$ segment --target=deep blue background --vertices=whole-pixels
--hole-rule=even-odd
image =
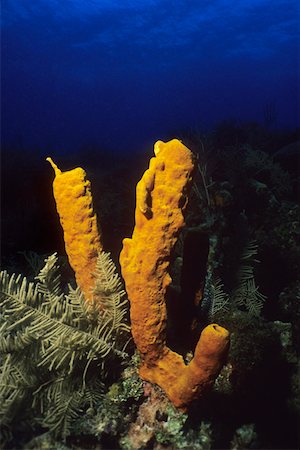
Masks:
[[[175,135],[181,128],[192,127],[205,129],[224,119],[234,118],[239,121],[256,120],[262,122],[269,107],[272,114],[272,126],[293,128],[300,123],[297,113],[299,76],[297,61],[299,57],[299,11],[296,0],[239,0],[170,1],[162,0],[2,0],[2,138],[5,145],[17,143],[46,151],[72,151],[83,145],[95,144],[118,151],[130,149],[137,150],[152,147],[153,141]]]

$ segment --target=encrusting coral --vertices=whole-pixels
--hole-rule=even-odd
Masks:
[[[102,251],[101,237],[97,225],[97,218],[95,213],[93,207],[90,183],[86,178],[86,172],[81,168],[77,168],[69,171],[63,172],[57,167],[49,156],[47,160],[53,168],[55,173],[55,178],[53,182],[53,191],[60,220],[64,233],[64,239],[66,251],[70,264],[74,271],[77,283],[84,295],[86,302],[93,299],[92,291],[95,286],[95,275],[98,253]]]
[[[187,204],[188,194],[194,168],[192,152],[179,141],[175,139],[166,143],[159,141],[154,146],[155,157],[150,160],[149,169],[145,172],[136,189],[135,227],[131,239],[124,239],[120,260],[122,272],[131,306],[130,312],[132,332],[135,343],[142,356],[142,362],[139,372],[143,379],[159,385],[166,393],[175,406],[185,410],[192,401],[200,397],[213,383],[222,367],[229,345],[229,334],[227,330],[215,324],[211,324],[203,330],[190,363],[186,365],[182,356],[169,349],[166,345],[166,324],[167,320],[166,303],[166,290],[172,280],[168,272],[170,255],[184,222],[183,213]]]

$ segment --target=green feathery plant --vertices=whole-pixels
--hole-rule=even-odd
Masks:
[[[95,303],[87,304],[78,288],[74,289],[69,284],[66,294],[61,287],[57,254],[47,257],[45,265],[36,278],[37,282],[30,282],[23,276],[10,275],[5,271],[0,272],[0,351],[2,355],[0,366],[0,421],[7,429],[11,428],[14,421],[23,412],[31,410],[31,415],[39,425],[64,438],[68,435],[72,422],[89,408],[99,403],[107,380],[107,366],[115,367],[127,358],[125,347],[129,340],[130,327],[127,322],[127,300],[119,277],[109,254],[103,252],[99,254],[96,271]]]
[[[236,286],[231,293],[231,303],[233,307],[237,307],[247,312],[252,316],[258,317],[261,313],[261,310],[264,304],[266,297],[260,292],[258,287],[255,282],[254,267],[255,263],[259,262],[256,258],[258,250],[257,242],[251,241],[246,244],[240,259],[240,264],[237,275]]]
[[[207,285],[209,287],[205,290],[207,295],[209,290],[209,301],[208,316],[210,320],[215,320],[213,319],[219,315],[217,314],[224,314],[230,310],[230,298],[228,294],[224,290],[224,286],[221,279],[213,274],[208,272],[207,281]]]
[[[236,277],[236,285],[228,295],[224,290],[224,286],[220,278],[214,275],[213,271],[209,271],[207,276],[203,306],[208,312],[208,316],[211,320],[215,320],[218,315],[236,310],[243,310],[251,316],[256,317],[260,316],[263,305],[266,297],[260,292],[255,280],[254,269],[254,264],[258,262],[256,258],[258,249],[257,245],[253,240],[246,244],[241,256],[239,267]]]

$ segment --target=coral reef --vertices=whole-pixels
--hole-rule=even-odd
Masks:
[[[6,190],[6,207],[3,212],[2,263],[7,270],[0,274],[0,417],[1,425],[0,448],[82,449],[163,450],[232,448],[285,449],[299,448],[298,422],[300,407],[299,382],[299,219],[297,158],[288,159],[277,150],[296,139],[292,136],[285,140],[277,134],[261,141],[257,128],[251,131],[252,140],[225,127],[214,134],[188,139],[181,134],[186,146],[193,151],[193,157],[178,140],[155,145],[156,156],[137,187],[136,225],[132,239],[126,240],[122,255],[129,271],[134,267],[131,279],[122,266],[131,300],[132,328],[138,348],[136,352],[130,335],[128,302],[114,264],[121,249],[122,238],[130,235],[133,228],[134,186],[147,164],[148,155],[110,155],[103,152],[60,155],[60,166],[85,167],[93,186],[93,203],[89,183],[82,168],[62,173],[52,161],[58,193],[54,192],[66,239],[71,245],[67,251],[79,284],[78,275],[87,261],[85,296],[76,287],[73,273],[67,263],[59,220],[55,214],[49,167],[41,161],[19,155],[17,168],[10,154],[11,168],[4,167],[3,183],[11,182]],[[215,333],[214,322],[230,331],[230,347],[226,361],[215,381],[213,372],[207,384],[196,385],[196,392],[186,391],[199,375],[197,361],[207,363],[211,333]],[[101,211],[101,235],[98,230],[94,210]],[[92,243],[96,242],[97,263],[93,260]],[[103,246],[113,250],[113,257],[101,251]],[[76,250],[82,251],[85,259],[77,259]],[[201,395],[213,383],[210,395]],[[189,401],[201,396],[200,401]]]
[[[121,439],[120,444],[126,450],[146,448],[150,446],[155,450],[167,448],[178,449],[184,449],[207,450],[211,449],[212,441],[212,431],[209,423],[202,422],[193,429],[188,426],[188,415],[180,412],[169,403],[164,394],[159,388],[144,381],[144,390],[146,399],[139,408],[137,415],[136,420],[130,424],[127,435]]]
[[[229,334],[227,330],[215,324],[207,326],[203,331],[196,347],[194,357],[187,367],[182,356],[170,350],[166,345],[166,291],[171,281],[168,269],[171,253],[184,222],[183,212],[187,203],[187,196],[194,166],[192,152],[179,141],[175,139],[166,143],[159,141],[155,144],[154,150],[156,157],[151,159],[149,166],[137,186],[136,195],[135,227],[131,239],[124,239],[120,260],[124,280],[131,305],[131,322],[133,338],[143,358],[140,373],[141,377],[162,387],[175,406],[185,410],[192,401],[200,397],[212,384],[221,369],[229,344]]]

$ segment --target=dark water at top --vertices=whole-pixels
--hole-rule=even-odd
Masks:
[[[230,1],[179,2],[162,1],[72,1],[38,0],[34,2],[24,2],[20,0],[3,0],[2,5],[2,137],[5,146],[20,144],[44,151],[72,152],[82,145],[99,145],[103,150],[126,151],[150,149],[156,139],[165,139],[185,128],[209,129],[221,120],[256,121],[275,127],[293,128],[300,123],[297,112],[299,97],[299,71],[297,65],[299,54],[299,12],[296,0],[274,2],[244,0],[233,5]]]

